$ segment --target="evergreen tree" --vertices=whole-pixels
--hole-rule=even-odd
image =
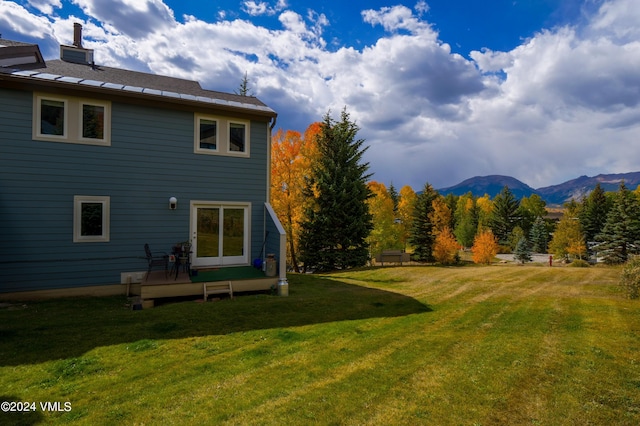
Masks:
[[[389,195],[391,199],[393,202],[393,211],[396,212],[398,211],[398,207],[400,199],[400,196],[397,191],[393,184],[394,183],[390,183],[388,190]]]
[[[506,185],[499,194],[494,198],[492,214],[489,220],[489,226],[500,244],[504,245],[508,244],[509,239],[509,235],[520,219],[519,214],[519,207],[520,203]]]
[[[448,193],[444,198],[445,203],[449,208],[451,212],[451,222],[448,226],[453,230],[454,230],[456,226],[456,214],[457,208],[458,196],[455,195],[451,193]]]
[[[248,74],[246,71],[237,91],[235,91],[235,94],[242,96],[253,96],[253,94],[249,86],[249,81]]]
[[[532,261],[531,250],[530,245],[526,238],[521,237],[517,243],[514,253],[514,259],[522,263],[528,262]]]
[[[596,236],[596,240],[602,243],[596,248],[600,254],[603,255],[605,262],[609,264],[618,264],[626,262],[631,254],[640,254],[640,203],[635,194],[628,190],[622,182],[617,193],[612,207],[607,216],[606,222],[601,233]]]
[[[589,196],[583,199],[582,206],[579,217],[585,236],[586,242],[595,241],[596,236],[602,231],[606,222],[608,213],[611,208],[611,204],[610,200],[606,195],[599,182]]]
[[[423,191],[417,196],[414,209],[413,224],[409,241],[413,248],[417,259],[421,261],[434,261],[432,253],[435,239],[434,231],[434,224],[432,223],[431,216],[434,209],[433,202],[439,195],[435,189],[431,185],[427,183],[424,187]]]
[[[530,232],[530,240],[532,244],[532,248],[533,252],[540,253],[547,253],[548,237],[549,233],[547,229],[547,225],[545,221],[542,217],[538,216],[533,224],[532,228]]]
[[[369,168],[369,163],[362,163],[362,158],[367,148],[363,148],[364,139],[355,140],[359,127],[350,118],[345,108],[339,122],[332,119],[327,112],[316,140],[318,155],[318,159],[312,163],[305,183],[304,194],[312,200],[307,208],[303,219],[300,243],[301,257],[306,269],[310,268],[317,271],[324,271],[362,266],[366,264],[368,256],[367,238],[372,229],[372,217],[366,200],[372,196],[366,182],[372,176],[366,173]]]

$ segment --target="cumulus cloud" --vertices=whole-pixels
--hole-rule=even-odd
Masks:
[[[247,0],[242,3],[242,10],[246,13],[252,16],[257,16],[266,15],[270,16],[274,15],[280,11],[284,10],[287,6],[286,0],[278,0],[274,6],[272,6],[267,2],[251,0]]]
[[[28,0],[28,3],[33,7],[46,14],[52,14],[55,9],[63,7],[60,0]]]
[[[104,23],[110,31],[127,35],[133,38],[143,38],[154,32],[166,31],[176,24],[172,10],[161,0],[112,0],[108,2],[100,0],[72,0],[72,2],[81,8],[85,14],[94,18]]]
[[[181,23],[161,0],[116,0],[108,4],[95,0],[73,0],[87,16],[82,18],[88,47],[95,48],[99,63],[197,80],[210,89],[234,92],[246,71],[257,96],[279,112],[278,125],[301,131],[331,110],[334,115],[346,107],[361,128],[360,134],[370,147],[366,155],[376,180],[400,186],[408,184],[419,190],[427,180],[436,187],[450,186],[474,175],[510,174],[535,187],[553,184],[584,174],[635,171],[640,152],[637,136],[640,126],[640,9],[634,0],[606,0],[579,25],[542,30],[511,51],[476,50],[465,57],[454,53],[425,18],[429,4],[421,0],[412,8],[398,6],[364,10],[360,15],[364,24],[384,29],[385,35],[366,47],[343,46],[327,51],[323,31],[332,24],[325,15],[314,11],[293,11],[285,2],[249,1],[242,3],[247,16],[272,14],[276,27],[267,29],[248,20],[226,18],[221,14],[214,24],[189,15]],[[0,2],[0,27],[26,37],[69,43],[76,17],[45,16],[8,1]],[[32,6],[43,12],[49,4],[55,10],[55,1],[32,0]]]
[[[0,2],[0,26],[3,30],[3,37],[8,38],[13,34],[19,35],[20,34],[29,36],[38,39],[52,38],[51,21],[45,17],[35,16],[22,6],[12,2]]]
[[[404,6],[395,6],[393,7],[384,7],[378,10],[363,10],[362,15],[364,21],[372,25],[381,25],[386,31],[393,32],[401,30],[406,30],[412,32],[416,32],[427,29],[429,25],[414,15],[411,9]],[[425,12],[425,6],[421,5],[420,10]]]

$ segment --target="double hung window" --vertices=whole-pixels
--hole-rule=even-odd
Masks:
[[[194,151],[199,154],[222,155],[230,156],[249,157],[250,153],[250,125],[249,121],[224,118],[222,117],[200,115],[196,113],[195,118],[195,132]]]
[[[110,102],[69,97],[58,97],[45,94],[35,94],[34,99],[33,140],[39,140],[96,145],[110,145],[110,114],[111,106]]]

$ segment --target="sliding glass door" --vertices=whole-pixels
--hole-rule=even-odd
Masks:
[[[191,234],[192,238],[192,265],[197,266],[215,266],[245,264],[249,264],[249,251],[248,247],[249,237],[249,204],[221,203],[211,203],[201,202],[192,204]]]

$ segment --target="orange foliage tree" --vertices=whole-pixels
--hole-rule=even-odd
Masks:
[[[447,226],[438,233],[434,242],[433,255],[436,261],[443,264],[453,264],[457,262],[459,258],[458,253],[460,246],[450,228]]]
[[[472,259],[474,263],[483,263],[490,264],[495,256],[497,255],[499,248],[497,240],[492,231],[487,229],[481,231],[476,235],[472,249]]]
[[[305,201],[302,192],[304,185],[305,174],[315,157],[314,141],[319,129],[318,122],[309,126],[303,137],[299,132],[279,129],[272,138],[271,151],[271,188],[270,201],[273,208],[287,234],[287,253],[288,263],[293,266],[295,271],[299,272],[297,257],[300,222],[304,213]]]

